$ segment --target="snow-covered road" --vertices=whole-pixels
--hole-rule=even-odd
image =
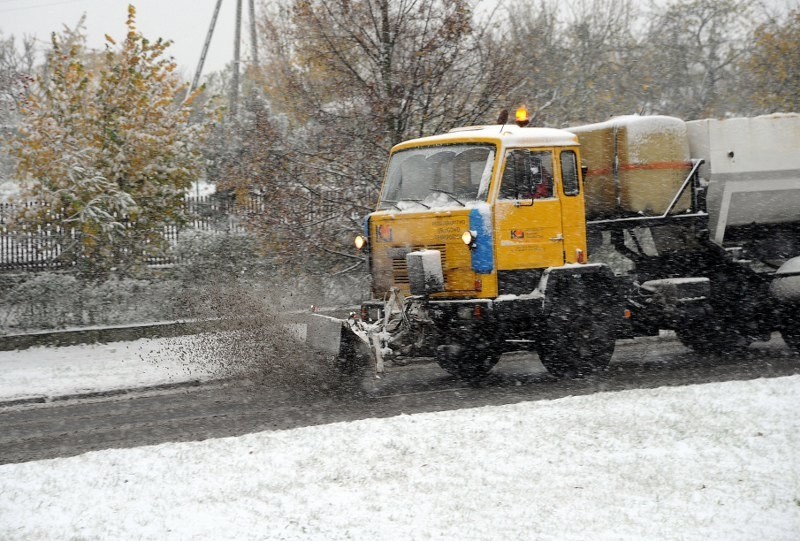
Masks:
[[[4,539],[74,538],[222,539],[796,539],[800,528],[800,420],[796,414],[800,376],[604,394],[514,405],[360,421],[197,442],[88,453],[77,457],[0,466],[0,537]]]
[[[800,375],[778,378],[607,393],[509,405],[374,419],[195,442],[95,452],[73,457],[0,466],[0,539],[78,538],[227,539],[796,539],[800,528],[800,418],[796,414],[800,392]],[[176,368],[162,366],[169,378]]]

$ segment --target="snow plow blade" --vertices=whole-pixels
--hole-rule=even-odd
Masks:
[[[312,349],[321,353],[339,356],[341,344],[343,343],[343,334],[349,331],[346,327],[346,321],[332,317],[316,314],[310,314],[307,319],[306,342]]]
[[[324,355],[333,357],[337,368],[343,375],[354,375],[362,373],[369,367],[372,356],[366,334],[355,331],[350,320],[345,320],[319,314],[310,314],[305,318],[306,328],[305,343],[311,350]]]

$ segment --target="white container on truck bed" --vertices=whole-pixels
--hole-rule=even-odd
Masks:
[[[776,224],[800,221],[800,113],[766,115],[752,118],[733,118],[724,120],[706,119],[687,122],[690,151],[693,158],[703,158],[706,162],[700,169],[700,177],[709,183],[707,200],[711,238],[719,244],[723,243],[726,229],[733,226]]]

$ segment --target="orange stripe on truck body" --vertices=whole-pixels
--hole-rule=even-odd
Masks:
[[[654,162],[656,163],[636,164],[627,164],[619,166],[618,171],[622,172],[635,171],[658,170],[690,170],[692,166],[691,162]],[[605,168],[601,169],[589,169],[586,176],[609,175],[613,173],[613,168]]]

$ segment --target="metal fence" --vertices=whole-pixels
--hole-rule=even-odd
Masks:
[[[79,242],[79,232],[63,224],[63,215],[37,200],[23,203],[0,203],[0,272],[5,271],[29,270],[33,271],[61,269],[65,266],[61,256],[74,243]],[[233,197],[217,194],[209,196],[187,196],[184,201],[186,214],[189,218],[185,225],[165,225],[157,231],[169,245],[174,246],[182,234],[189,231],[245,232],[242,216],[252,219],[269,211],[284,213],[289,209],[269,209],[268,198],[254,193],[234,201]],[[340,213],[347,205],[348,195],[340,191],[321,194],[314,194],[299,188],[296,194],[286,194],[293,203],[291,214],[298,220],[312,222]],[[33,210],[47,218],[30,224],[16,218],[24,207]],[[175,263],[173,254],[166,254],[157,257],[151,256],[146,259],[149,265]],[[118,220],[123,226],[132,227],[136,225],[123,215]]]
[[[64,262],[60,256],[75,243],[80,241],[80,232],[64,223],[63,214],[39,201],[29,201],[22,203],[0,203],[0,271],[19,270],[51,270],[64,268]],[[245,227],[234,217],[232,200],[213,196],[192,196],[185,199],[185,209],[189,219],[185,225],[167,225],[159,228],[158,232],[169,245],[174,245],[183,231],[191,230],[241,232]],[[17,217],[26,209],[33,210],[45,218],[29,222]],[[147,257],[148,264],[160,264],[174,262],[171,255]],[[132,228],[136,225],[127,216],[119,216],[118,221],[123,227]]]

